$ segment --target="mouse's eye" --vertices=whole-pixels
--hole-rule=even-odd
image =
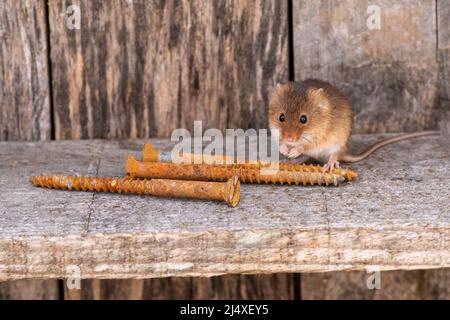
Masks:
[[[281,113],[279,117],[279,121],[282,122],[286,121],[285,120],[285,114],[283,113]]]
[[[306,124],[308,120],[306,115],[301,115],[300,120],[300,121],[302,124]]]

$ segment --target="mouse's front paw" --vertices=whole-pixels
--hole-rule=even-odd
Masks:
[[[297,158],[302,155],[303,151],[302,149],[298,148],[293,148],[289,151],[288,158],[293,159],[293,158]]]
[[[289,155],[289,149],[287,145],[285,144],[281,144],[279,150],[279,151],[282,155],[287,156]]]

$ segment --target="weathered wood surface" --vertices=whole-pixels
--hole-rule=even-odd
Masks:
[[[134,279],[118,280],[102,280],[94,279],[81,281],[81,290],[70,290],[65,287],[64,297],[71,300],[86,299],[105,299],[109,300],[122,299],[222,299],[274,299],[291,300],[295,298],[294,291],[294,278],[292,274],[265,274],[263,275],[230,275],[205,278],[175,277],[155,279],[138,280]]]
[[[83,299],[106,299],[110,300],[119,299],[290,299],[318,300],[341,299],[362,299],[366,300],[387,299],[406,299],[410,300],[427,299],[450,299],[450,269],[437,269],[435,270],[385,271],[380,273],[380,288],[375,290],[367,287],[368,277],[372,274],[361,271],[347,271],[324,273],[305,273],[296,277],[292,274],[236,275],[219,276],[207,278],[174,277],[155,279],[138,280],[134,279],[116,280],[81,280],[81,290],[69,290],[65,286],[64,299],[76,300]]]
[[[450,13],[450,2],[443,0],[437,1],[438,27],[438,49],[440,96],[440,107],[441,111],[439,115],[439,122],[441,131],[450,137],[450,23],[449,19]]]
[[[184,1],[97,1],[79,0],[69,1],[49,0],[56,139],[91,138],[168,137],[173,129],[181,127],[192,129],[194,120],[203,120],[204,127],[226,128],[239,127],[266,127],[266,107],[270,89],[279,81],[288,80],[287,23],[287,1],[259,0],[240,2],[218,2],[206,0]],[[79,5],[81,12],[80,30],[66,28],[67,7],[72,4]]]
[[[354,131],[359,133],[376,132],[412,131],[437,127],[438,89],[438,65],[436,57],[436,1],[397,0],[393,1],[348,0],[336,2],[324,0],[314,1],[293,1],[294,68],[296,80],[314,77],[330,81],[347,94],[354,106]],[[367,26],[367,21],[370,15],[367,11],[370,5],[379,5],[381,16],[380,29],[370,30]],[[449,22],[444,22],[439,29],[440,34],[449,32],[445,28]],[[441,20],[448,19],[448,14],[441,12]],[[446,1],[437,1],[440,5]]]
[[[7,0],[0,2],[0,140],[45,140],[50,138],[50,108],[47,47],[46,40],[47,32],[45,18],[45,0],[31,1],[21,1]]]
[[[450,266],[450,217],[448,208],[450,192],[450,150],[441,146],[438,138],[429,137],[400,143],[384,148],[365,161],[352,167],[360,173],[359,181],[336,188],[259,185],[243,185],[239,207],[232,209],[217,203],[110,194],[57,191],[35,188],[29,184],[29,176],[43,172],[54,172],[76,174],[123,175],[124,161],[128,152],[138,157],[143,141],[70,141],[58,143],[1,143],[0,220],[0,279],[40,278],[65,277],[68,264],[81,267],[81,278],[142,278],[172,276],[207,276],[235,273],[304,272],[363,269],[375,265],[381,270],[441,268]],[[373,135],[353,138],[353,146],[358,149],[377,138]],[[165,141],[152,141],[158,146],[163,146]]]
[[[341,272],[301,274],[301,298],[307,300],[320,300],[363,299],[368,300],[391,299],[421,300],[426,299],[450,299],[450,269],[439,269],[435,270],[392,271],[380,272],[380,289],[372,290],[367,287],[367,281],[370,274],[361,271]]]
[[[0,140],[46,140],[51,138],[50,100],[47,37],[45,6],[45,0],[24,1],[4,0],[0,2]],[[58,299],[58,286],[56,280],[33,280],[25,281],[19,280],[0,284],[0,299]]]
[[[0,300],[56,300],[60,298],[59,293],[58,280],[50,279],[52,280],[37,280],[17,280],[4,282],[0,282]]]

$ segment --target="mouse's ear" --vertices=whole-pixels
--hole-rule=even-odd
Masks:
[[[327,108],[329,104],[323,88],[313,88],[308,90],[308,96],[309,98],[313,103],[314,104],[322,108]]]

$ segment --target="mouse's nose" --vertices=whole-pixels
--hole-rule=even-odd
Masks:
[[[284,140],[287,142],[291,142],[289,143],[295,142],[298,138],[297,134],[294,132],[286,132],[284,135]]]

